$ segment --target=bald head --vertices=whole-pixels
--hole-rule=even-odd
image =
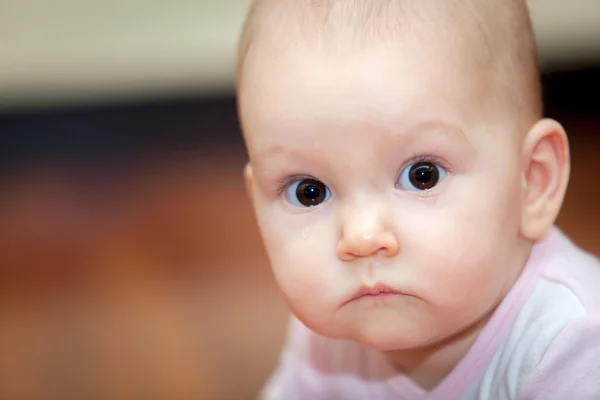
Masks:
[[[309,47],[314,51],[331,56],[346,54],[363,49],[390,45],[403,40],[418,40],[425,51],[435,52],[435,47],[452,48],[454,55],[472,68],[495,78],[495,86],[502,91],[507,103],[531,122],[539,118],[542,112],[537,55],[530,18],[525,0],[449,0],[441,2],[434,0],[255,0],[252,4],[242,32],[238,57],[238,88],[244,78],[244,65],[247,57],[276,57],[299,46]]]

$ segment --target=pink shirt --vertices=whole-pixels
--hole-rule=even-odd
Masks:
[[[577,400],[600,399],[600,261],[578,248],[556,227],[546,238],[535,245],[531,256],[519,279],[502,302],[465,357],[446,378],[432,392],[426,392],[411,380],[393,369],[382,354],[355,343],[328,339],[312,333],[295,318],[291,319],[287,342],[281,357],[279,366],[265,387],[261,397],[270,400],[366,399],[439,400],[463,399],[500,400],[510,399],[529,400]]]

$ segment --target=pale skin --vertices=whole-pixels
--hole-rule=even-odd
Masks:
[[[427,52],[414,38],[333,57],[312,49],[310,44],[297,46],[266,63],[257,62],[261,57],[249,57],[243,66],[244,78],[239,87],[240,115],[250,159],[245,172],[249,193],[275,276],[285,298],[296,317],[316,333],[333,338],[352,340],[384,352],[395,366],[427,390],[434,388],[462,359],[496,307],[515,282],[527,260],[533,243],[544,236],[554,223],[563,200],[569,177],[569,157],[567,137],[559,122],[547,119],[524,121],[513,110],[481,97],[482,86],[490,77],[471,68],[445,46]],[[398,293],[390,296],[367,296],[350,301],[359,288],[384,284]]]

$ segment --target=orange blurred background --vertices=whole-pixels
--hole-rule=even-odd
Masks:
[[[40,65],[33,75],[17,75],[26,84],[8,86],[11,94],[0,98],[0,399],[253,399],[275,365],[283,340],[287,311],[271,275],[243,186],[242,169],[246,159],[237,121],[234,95],[226,75],[222,84],[181,89],[187,85],[164,73],[163,91],[144,90],[152,81],[152,75],[141,78],[92,74],[79,81],[76,91],[64,76],[56,81],[45,76]],[[600,189],[598,177],[600,173],[600,99],[586,95],[600,93],[600,62],[556,57],[545,53],[544,80],[547,115],[562,121],[570,135],[573,161],[571,184],[558,224],[581,246],[600,255]],[[201,38],[209,43],[220,43],[218,37],[231,38],[238,26],[231,22],[232,31]],[[212,52],[201,62],[221,66],[224,60]],[[206,19],[218,14],[217,3],[206,2]],[[195,59],[182,57],[179,62],[189,66],[176,71],[191,71]],[[115,83],[116,92],[101,92],[104,80]],[[121,82],[136,82],[122,92]],[[212,75],[206,70],[200,78],[210,81]],[[68,66],[75,62],[61,59]]]

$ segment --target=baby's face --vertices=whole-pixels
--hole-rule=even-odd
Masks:
[[[523,263],[519,234],[522,183],[521,136],[514,132],[513,117],[495,107],[484,76],[471,71],[450,53],[432,55],[405,43],[401,49],[382,48],[354,54],[332,56],[300,48],[275,57],[249,58],[240,90],[240,111],[252,167],[252,196],[258,223],[278,282],[291,309],[306,326],[325,336],[354,340],[383,350],[415,348],[442,340],[485,318],[510,288]],[[360,296],[360,290],[372,293]]]

